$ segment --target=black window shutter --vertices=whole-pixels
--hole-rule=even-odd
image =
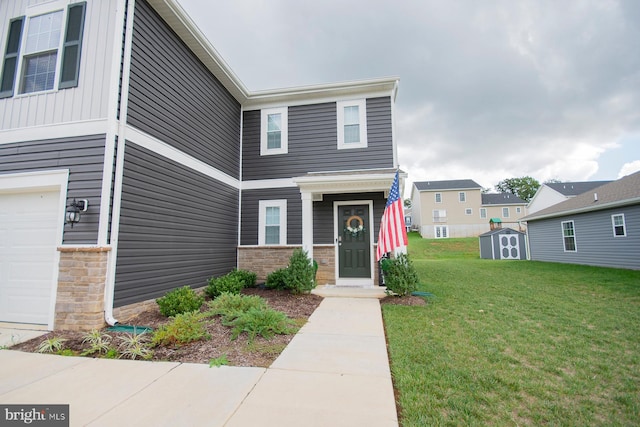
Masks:
[[[9,29],[2,70],[2,76],[0,82],[0,98],[5,98],[13,96],[14,89],[19,55],[19,50],[21,42],[21,37],[24,19],[24,16],[10,20]]]
[[[86,2],[72,4],[69,6],[62,58],[59,89],[69,88],[78,86],[81,48],[85,16]]]

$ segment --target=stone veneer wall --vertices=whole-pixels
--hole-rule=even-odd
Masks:
[[[101,328],[105,325],[104,314],[104,295],[110,247],[101,247],[63,246],[58,248],[60,256],[57,292],[55,310],[54,329],[83,330],[88,330],[96,328]]]

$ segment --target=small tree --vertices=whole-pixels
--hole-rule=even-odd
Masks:
[[[290,289],[292,293],[297,294],[310,292],[315,286],[315,270],[311,260],[309,258],[307,252],[297,247],[290,258],[284,279],[287,289]]]
[[[419,281],[418,275],[407,254],[399,254],[393,259],[386,262],[384,277],[385,277],[386,293],[389,294],[395,294],[399,296],[406,296],[417,290],[418,281]]]
[[[541,184],[535,179],[529,176],[525,176],[518,178],[508,178],[501,181],[495,187],[497,191],[505,193],[511,193],[528,202],[532,199]]]

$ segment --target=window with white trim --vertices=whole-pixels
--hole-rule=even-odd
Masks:
[[[261,142],[260,149],[261,155],[287,154],[288,150],[288,107],[279,108],[265,109],[261,110]]]
[[[435,193],[435,203],[442,203],[442,194],[440,193]]]
[[[439,209],[434,209],[433,212],[433,221],[434,223],[445,222],[447,221],[447,214],[446,210],[442,209],[438,210]]]
[[[614,237],[626,237],[626,231],[625,218],[624,214],[615,214],[611,216]]]
[[[521,207],[516,207],[516,213],[519,214],[521,213]]]
[[[473,214],[472,209],[473,208],[466,208],[465,211],[465,215],[471,215]]]
[[[485,208],[480,208],[480,218],[482,219],[486,219],[487,217],[487,209]]]
[[[466,200],[466,193],[464,192],[459,192],[459,202],[465,202]]]
[[[287,241],[287,200],[261,200],[259,203],[259,218],[258,245],[286,245]]]
[[[434,226],[434,237],[437,238],[448,238],[448,226]]]
[[[345,101],[340,101],[336,103],[337,107],[337,129],[338,149],[363,148],[367,148],[367,135],[366,112],[366,100]]]
[[[505,218],[509,218],[510,216],[510,212],[508,207],[503,207],[502,210],[502,217]]]
[[[12,97],[16,91],[20,94],[24,94],[77,87],[79,76],[81,47],[84,25],[86,2],[73,3],[64,8],[65,2],[58,1],[53,4],[46,3],[28,9],[30,15],[12,19],[9,26],[0,79],[0,98]],[[58,10],[52,10],[56,4],[60,6]]]
[[[563,240],[564,252],[576,252],[576,247],[575,232],[574,221],[563,221],[562,224]]]

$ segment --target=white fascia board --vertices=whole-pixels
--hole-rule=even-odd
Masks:
[[[312,176],[307,176],[292,178],[296,185],[304,192],[329,193],[339,193],[359,191],[381,191],[388,192],[394,179],[395,173],[378,174],[373,173],[371,174],[330,175]]]
[[[586,213],[615,208],[627,206],[640,204],[640,197],[630,199],[615,201],[596,206],[591,206],[579,208],[539,215],[533,215],[521,218],[519,221],[525,222],[558,217],[583,213]]]
[[[314,104],[318,103],[388,96],[395,100],[397,94],[399,78],[395,77],[387,78],[345,82],[287,88],[263,91],[251,92],[243,106],[245,110],[267,108],[286,105],[290,106]]]

